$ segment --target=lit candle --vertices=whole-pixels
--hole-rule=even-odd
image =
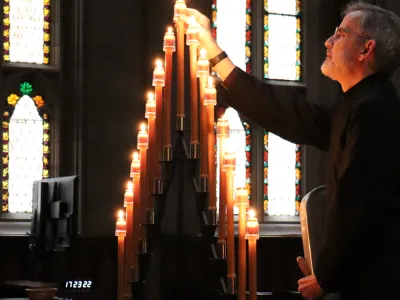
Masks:
[[[185,37],[184,32],[184,22],[178,18],[183,14],[182,10],[186,8],[186,4],[184,0],[177,0],[174,7],[174,21],[176,21],[177,27],[177,120],[178,130],[183,130],[183,121],[185,116],[184,101],[184,41]]]
[[[123,300],[124,298],[125,277],[124,276],[124,257],[126,229],[126,221],[124,217],[124,213],[121,209],[118,214],[118,218],[116,224],[116,229],[115,234],[118,238],[118,290],[117,299],[119,300]]]
[[[119,237],[125,237],[126,235],[127,225],[125,217],[125,214],[123,210],[120,210],[118,213],[118,218],[116,224],[116,228],[115,235]]]
[[[208,163],[208,148],[207,137],[208,129],[207,109],[204,103],[204,98],[205,88],[207,83],[207,79],[209,75],[209,62],[206,56],[206,49],[201,49],[197,64],[197,77],[199,78],[200,112],[200,154],[200,177],[208,177],[207,167]]]
[[[132,158],[130,170],[130,176],[132,179],[135,175],[136,174],[140,173],[140,163],[138,158],[138,154],[137,152],[133,152],[132,154]]]
[[[225,146],[227,138],[229,138],[229,125],[228,121],[223,117],[218,119],[217,126],[217,136],[219,143],[219,162],[220,160],[219,177],[219,226],[218,243],[226,243],[226,180],[222,165],[225,151]]]
[[[138,258],[136,254],[138,251],[138,246],[140,231],[141,202],[140,193],[140,163],[139,154],[136,150],[133,154],[133,159],[131,165],[131,176],[133,179],[133,186],[134,206],[133,213],[134,213],[133,222],[133,270],[138,273]]]
[[[146,126],[143,122],[140,127],[140,130],[138,134],[137,143],[137,148],[140,149],[138,150],[147,149],[148,145],[148,133],[146,129]]]
[[[248,193],[247,189],[243,188],[238,188],[236,191],[236,205],[239,209],[239,230],[238,253],[239,268],[238,273],[239,273],[238,288],[238,300],[246,300],[246,210],[249,204],[248,199]]]
[[[234,172],[236,168],[236,156],[235,152],[229,152],[229,147],[227,147],[226,151],[223,158],[223,171],[225,172],[226,180],[226,187],[227,215],[227,254],[228,265],[227,269],[228,285],[229,293],[234,294],[235,292],[235,281],[236,277],[235,270],[234,229],[234,221],[233,206],[234,202],[233,198],[234,184]]]
[[[158,108],[156,102],[154,98],[154,94],[150,92],[147,99],[146,106],[146,111],[145,116],[148,120],[148,133],[149,143],[147,153],[148,158],[147,171],[147,192],[148,198],[147,205],[147,209],[152,209],[153,205],[152,197],[150,196],[151,192],[150,190],[152,186],[152,182],[154,178],[156,165],[158,165],[156,157],[157,155],[157,150],[156,145],[157,147],[156,136],[157,131],[156,124],[156,111]],[[153,79],[153,83],[157,80],[154,75]]]
[[[172,82],[172,74],[173,64],[172,66],[173,53],[176,49],[176,39],[173,30],[170,26],[166,31],[164,38],[164,42],[163,49],[165,52],[165,80],[164,95],[163,118],[163,125],[164,133],[163,137],[164,151],[165,155],[164,160],[171,158],[167,156],[170,156],[172,148],[171,137],[171,104]]]
[[[197,50],[199,43],[199,27],[194,16],[191,16],[189,22],[189,26],[187,30],[187,44],[190,48],[190,88],[191,110],[191,149],[191,158],[198,158],[199,154],[198,125],[198,94],[197,71]]]
[[[163,125],[162,115],[163,103],[163,87],[165,84],[165,71],[161,60],[157,60],[153,75],[153,86],[155,86],[156,98],[156,113],[155,126],[154,149],[152,152],[155,154],[151,157],[149,157],[149,160],[153,161],[154,175],[151,179],[153,180],[155,178],[160,179],[162,175],[161,172],[161,166],[159,162],[162,160],[162,145]],[[160,138],[156,139],[156,134]],[[150,184],[149,188],[152,186]]]
[[[207,85],[205,89],[204,100],[204,104],[207,109],[207,128],[208,160],[208,167],[209,189],[209,211],[213,211],[215,212],[209,215],[215,215],[216,207],[216,175],[215,160],[213,159],[215,156],[215,144],[214,121],[214,107],[216,104],[216,92],[212,77],[208,77],[208,81]],[[211,220],[211,224],[215,224],[215,220]]]
[[[257,300],[257,241],[259,238],[259,224],[257,218],[255,218],[255,210],[249,210],[247,223],[246,230],[246,238],[248,239],[249,255],[249,300]]]
[[[134,242],[133,227],[134,229],[133,220],[133,185],[132,181],[128,181],[124,196],[124,205],[126,208],[126,240],[125,263],[125,294],[130,296],[131,292],[131,288],[130,284],[131,280],[131,273],[132,275],[131,268],[133,267],[134,253]]]
[[[146,130],[146,126],[143,122],[141,125],[141,129],[138,134],[138,139],[137,146],[140,151],[140,209],[140,213],[139,224],[144,224],[146,219],[147,195],[148,195],[146,186],[147,180],[147,160],[148,138],[148,134]],[[145,234],[144,227],[143,229],[141,225],[140,236],[142,242],[144,242]]]
[[[132,181],[128,181],[126,191],[125,189],[124,196],[124,207],[126,207],[128,205],[132,205],[133,203],[133,185]]]

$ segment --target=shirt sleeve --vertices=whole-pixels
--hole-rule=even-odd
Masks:
[[[228,76],[221,85],[224,89],[221,94],[222,100],[265,129],[281,137],[294,143],[300,144],[313,145],[322,150],[327,151],[329,148],[332,108],[305,101],[306,96],[304,91],[291,87],[272,85],[261,81],[236,67]]]
[[[382,197],[384,188],[379,181],[386,164],[384,149],[386,148],[388,139],[383,136],[380,145],[375,138],[379,135],[378,128],[384,126],[383,122],[377,121],[377,111],[365,106],[351,111],[345,136],[345,146],[338,171],[337,188],[330,202],[324,230],[324,234],[319,254],[317,258],[314,271],[318,282],[326,293],[336,292],[349,282],[353,281],[355,275],[359,273],[371,258],[378,243],[374,243],[374,238],[381,236],[377,220],[381,220],[380,208],[375,205],[377,199]]]

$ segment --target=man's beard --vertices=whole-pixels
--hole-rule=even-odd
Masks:
[[[347,54],[343,53],[339,55],[338,55],[336,59],[334,61],[332,57],[326,57],[325,61],[323,62],[321,66],[321,70],[322,74],[328,77],[333,80],[338,80],[341,78],[346,77],[352,72],[354,64],[346,55]]]

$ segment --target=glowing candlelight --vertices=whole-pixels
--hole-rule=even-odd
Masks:
[[[204,103],[204,105],[216,105],[216,99],[217,101],[216,94],[216,90],[214,85],[214,81],[212,77],[208,77],[207,84],[205,88]]]
[[[150,119],[151,118],[155,118],[156,116],[156,100],[155,102],[154,94],[151,92],[149,92],[146,104],[145,117],[146,118]]]
[[[118,238],[118,292],[117,299],[119,300],[123,300],[124,298],[125,276],[124,272],[125,252],[125,242],[126,230],[127,226],[126,225],[126,221],[124,217],[124,211],[120,210],[118,214],[118,218],[116,224],[116,229],[115,234]]]
[[[166,157],[163,159],[169,159],[168,154],[171,154],[172,147],[171,142],[171,106],[172,84],[172,74],[173,64],[172,66],[173,53],[176,49],[176,41],[174,33],[172,27],[169,27],[166,32],[164,36],[164,42],[163,49],[165,52],[165,83],[164,92],[163,115],[163,144]]]
[[[255,218],[255,210],[249,210],[247,223],[246,230],[246,238],[248,239],[249,257],[249,300],[257,300],[257,241],[259,238],[259,224],[257,218]]]
[[[201,78],[202,77],[206,77],[206,79],[209,75],[209,63],[208,59],[206,55],[206,51],[205,49],[201,49],[200,52],[200,54],[198,58],[197,67],[197,77]]]
[[[199,44],[199,27],[195,17],[193,16],[192,15],[189,19],[189,26],[187,30],[187,34],[186,41],[187,45],[192,45],[198,46]]]
[[[128,181],[126,191],[125,189],[124,198],[124,207],[126,207],[128,205],[132,205],[133,203],[133,185],[132,181]]]
[[[155,128],[152,130],[152,134],[155,136],[151,138],[152,142],[151,153],[148,153],[149,157],[149,164],[151,164],[150,168],[152,169],[151,174],[149,174],[149,179],[148,184],[149,194],[151,193],[150,188],[152,185],[152,181],[156,178],[160,179],[161,175],[161,166],[158,162],[162,160],[162,139],[160,138],[157,139],[156,136],[162,137],[163,127],[162,113],[163,103],[163,87],[165,84],[165,72],[162,61],[158,59],[156,62],[156,66],[153,73],[153,80],[152,85],[155,86],[156,111],[154,124]]]
[[[118,213],[118,218],[116,224],[116,228],[115,235],[118,236],[124,236],[125,238],[126,234],[127,225],[126,223],[125,214],[123,210],[120,210]]]
[[[190,47],[190,92],[191,124],[191,149],[190,153],[192,158],[198,158],[199,154],[198,121],[198,97],[197,62],[197,47],[199,44],[199,27],[194,16],[191,16],[189,22],[189,26],[187,30],[186,42]]]
[[[186,2],[183,0],[177,0],[174,6],[174,21],[177,21],[182,14],[184,9],[186,9]]]
[[[157,61],[156,59],[156,65],[153,72],[153,78],[152,85],[155,86],[164,86],[165,82],[165,72],[162,61],[158,59]]]
[[[174,7],[174,21],[176,21],[177,31],[177,129],[182,132],[184,125],[185,110],[184,97],[185,97],[184,92],[185,87],[184,86],[184,50],[185,41],[184,28],[184,22],[179,19],[183,12],[186,7],[186,2],[183,0],[177,0]]]
[[[168,51],[175,52],[176,48],[176,40],[174,32],[172,27],[168,27],[168,28],[164,36],[163,51],[167,52]]]
[[[138,134],[137,143],[137,148],[140,149],[142,148],[147,149],[148,145],[148,133],[146,129],[146,124],[144,123],[143,122],[140,126],[140,130]]]
[[[135,150],[132,155],[132,159],[130,173],[130,177],[133,178],[136,176],[140,176],[140,164],[139,155]]]
[[[197,77],[199,77],[199,85],[200,107],[200,154],[200,176],[204,178],[208,178],[208,173],[207,169],[208,163],[208,140],[207,142],[208,134],[208,124],[207,109],[204,103],[204,98],[205,90],[207,83],[207,79],[209,75],[209,62],[206,56],[206,52],[205,48],[200,50],[200,55],[197,62]]]

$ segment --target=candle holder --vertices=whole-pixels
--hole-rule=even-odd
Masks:
[[[151,225],[155,224],[155,210],[153,209],[147,209],[146,216],[146,223],[147,225]]]
[[[237,289],[236,286],[236,275],[228,275],[227,278],[227,289],[229,294],[235,294]]]
[[[163,179],[161,178],[156,178],[154,179],[153,188],[153,194],[156,195],[162,195],[163,193],[163,187],[164,189],[163,183]]]
[[[183,132],[185,128],[184,124],[185,122],[185,116],[177,116],[176,119],[176,130],[180,132]]]
[[[200,157],[200,146],[198,142],[191,142],[190,147],[190,158],[193,159],[199,159]]]
[[[227,245],[226,240],[220,240],[222,241],[218,241],[218,257],[221,259],[226,260],[227,258]]]
[[[164,146],[163,149],[163,155],[162,159],[164,162],[168,162],[172,161],[172,146],[168,145],[169,146]]]
[[[209,189],[208,188],[209,184],[208,186],[208,176],[206,175],[201,175],[199,179],[199,192],[202,193],[208,193]]]
[[[216,208],[209,208],[208,211],[208,216],[209,224],[212,225],[216,225],[217,223],[217,217]]]

